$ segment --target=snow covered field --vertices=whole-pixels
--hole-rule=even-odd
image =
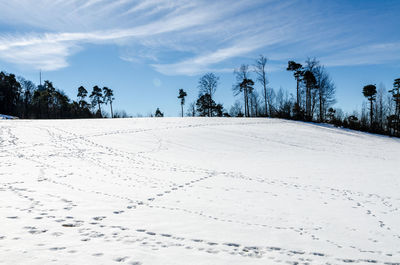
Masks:
[[[184,118],[42,121],[0,121],[0,264],[179,264],[183,265],[202,264],[389,264],[400,263],[400,140],[386,137],[304,123],[272,119]]]

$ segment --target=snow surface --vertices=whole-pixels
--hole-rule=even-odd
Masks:
[[[347,263],[370,264],[390,264],[400,262],[400,145],[399,139],[304,123],[274,119],[182,118],[23,121],[0,121],[0,264],[183,264],[336,264]]]

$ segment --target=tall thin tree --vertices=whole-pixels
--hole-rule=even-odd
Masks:
[[[254,81],[250,79],[245,78],[240,84],[240,90],[243,91],[243,92],[245,96],[245,100],[247,108],[246,114],[245,112],[246,117],[250,117],[250,111],[249,102],[249,98],[252,93],[254,84]]]
[[[263,89],[264,104],[265,110],[264,115],[268,117],[268,102],[269,104],[270,100],[268,97],[267,89],[268,81],[266,73],[266,65],[268,60],[265,56],[261,55],[260,55],[255,64],[255,72],[257,75],[257,81],[262,85]]]
[[[292,71],[296,81],[297,86],[296,87],[296,93],[297,97],[296,98],[296,103],[300,108],[300,90],[299,92],[300,86],[301,78],[303,74],[303,66],[300,64],[293,61],[289,61],[288,64],[287,71]]]
[[[371,130],[373,127],[373,101],[375,101],[377,92],[376,86],[371,84],[369,85],[364,86],[363,90],[363,94],[370,102],[370,124]]]
[[[394,101],[395,107],[394,105],[395,110],[394,111],[394,115],[391,115],[390,118],[390,127],[394,129],[394,134],[396,135],[400,130],[400,78],[396,78],[398,79],[395,79],[393,85],[393,89],[389,91],[392,95],[392,100]]]
[[[319,113],[318,117],[320,122],[324,122],[326,114],[329,108],[336,102],[335,93],[336,90],[335,85],[325,68],[325,67],[319,65],[315,67],[313,72],[315,76],[318,96]]]
[[[252,90],[254,83],[252,80],[253,84],[249,86],[249,66],[245,64],[241,64],[240,68],[234,70],[234,74],[236,78],[236,84],[235,84],[232,89],[235,97],[236,96],[242,93],[243,93],[244,104],[245,112],[245,116],[249,118],[249,95],[252,91]]]
[[[307,120],[311,120],[312,119],[312,115],[311,108],[312,108],[311,103],[311,91],[316,88],[316,79],[314,75],[311,71],[307,70],[304,74],[304,76],[303,76],[306,88],[306,118]]]
[[[103,96],[102,91],[97,85],[95,86],[94,86],[90,96],[89,97],[91,100],[92,106],[95,107],[97,106],[98,108],[98,115],[96,116],[102,117],[101,110],[101,104],[103,104]]]
[[[115,99],[114,97],[113,90],[107,87],[103,87],[103,99],[104,103],[108,104],[108,103],[110,104],[111,112],[111,118],[115,117],[114,116],[113,113],[113,109],[112,104]]]
[[[184,114],[183,113],[183,107],[185,103],[185,98],[187,95],[187,94],[183,89],[179,89],[179,94],[178,99],[182,100],[181,101],[180,103],[181,107],[181,112],[182,118]]]

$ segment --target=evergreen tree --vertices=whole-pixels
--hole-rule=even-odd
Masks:
[[[196,102],[197,111],[198,115],[203,117],[205,116],[209,116],[211,111],[211,115],[221,117],[223,114],[223,108],[222,104],[216,104],[214,100],[212,100],[210,96],[207,92],[206,94],[200,96]]]
[[[111,113],[111,118],[115,117],[114,116],[113,113],[113,109],[112,104],[115,98],[113,96],[113,90],[108,88],[109,87],[103,87],[103,102],[106,104],[110,103]]]
[[[11,115],[18,115],[18,111],[17,107],[20,99],[21,85],[17,80],[14,74],[7,74],[3,72],[0,72],[0,113]]]
[[[90,97],[92,105],[92,107],[98,107],[98,110],[96,116],[98,117],[102,117],[101,110],[101,104],[103,104],[103,97],[102,90],[96,85],[95,87],[94,85],[91,95],[88,97]]]
[[[81,86],[78,88],[78,92],[77,96],[79,105],[81,108],[87,107],[88,104],[85,99],[86,99],[88,92],[83,86]]]
[[[200,95],[204,94],[208,94],[209,96],[208,98],[210,101],[208,105],[211,106],[212,104],[213,96],[217,88],[219,80],[219,77],[217,76],[213,73],[207,73],[200,78],[198,86],[200,91]],[[212,109],[208,109],[208,116],[212,118]]]
[[[288,64],[287,71],[292,71],[294,76],[296,80],[297,85],[296,90],[297,95],[296,100],[296,105],[298,109],[301,109],[300,104],[300,95],[299,88],[300,90],[299,84],[300,86],[301,79],[303,75],[303,66],[293,61],[289,61]]]
[[[253,92],[254,87],[254,82],[252,79],[248,79],[246,77],[240,84],[240,90],[244,92],[246,98],[247,110],[246,117],[250,117],[249,99],[252,92]]]
[[[375,101],[377,92],[376,86],[371,84],[369,85],[364,86],[363,90],[363,94],[370,102],[370,124],[371,130],[373,127],[373,101]]]
[[[187,95],[187,94],[183,89],[179,89],[179,94],[178,99],[181,99],[181,103],[180,101],[181,107],[181,114],[183,118],[183,107],[185,103],[185,98]]]
[[[155,117],[164,117],[164,113],[161,112],[159,108],[157,108],[155,113]]]

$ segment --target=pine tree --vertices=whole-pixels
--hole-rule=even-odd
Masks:
[[[292,71],[294,76],[296,80],[297,85],[296,90],[297,94],[296,103],[299,109],[300,107],[300,99],[299,86],[301,79],[303,75],[303,66],[293,61],[289,61],[288,64],[287,71]]]
[[[103,104],[103,96],[102,91],[97,85],[95,86],[94,86],[91,94],[89,97],[91,98],[91,102],[93,107],[98,106],[98,110],[96,116],[98,117],[102,117],[101,110],[101,104]]]
[[[183,118],[183,107],[185,103],[185,98],[187,95],[187,94],[183,89],[179,89],[179,94],[178,99],[181,99],[181,103],[180,101],[181,107],[181,112]]]
[[[364,86],[363,90],[363,94],[370,102],[370,126],[372,130],[373,124],[373,101],[375,101],[377,92],[376,87],[376,86],[371,84],[369,85]]]
[[[164,115],[165,114],[161,112],[159,108],[157,108],[155,113],[155,117],[163,117]]]
[[[104,103],[108,103],[110,104],[111,112],[111,118],[115,117],[114,116],[113,113],[113,109],[112,104],[115,98],[113,96],[113,90],[108,88],[109,87],[103,87],[103,99]]]
[[[88,92],[83,86],[80,86],[78,89],[78,93],[77,95],[78,101],[80,108],[84,108],[88,105],[85,99],[86,99]]]

